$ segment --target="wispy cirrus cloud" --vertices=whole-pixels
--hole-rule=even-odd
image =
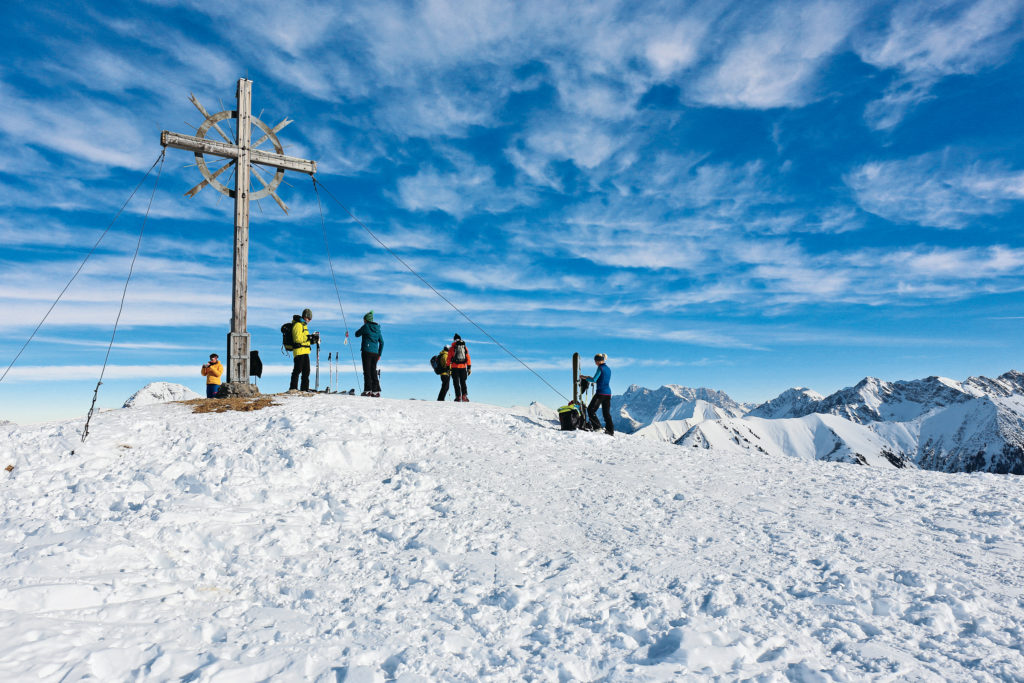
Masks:
[[[824,61],[839,50],[860,18],[860,10],[855,4],[821,0],[807,3],[788,2],[763,5],[749,12],[747,8],[735,11],[738,37],[732,39],[720,55],[688,92],[696,102],[720,106],[758,109],[802,106],[818,98],[817,79]]]
[[[897,223],[914,223],[925,226],[955,229],[963,228],[979,217],[1001,213],[1009,208],[1011,202],[1024,199],[1024,171],[1009,169],[1007,165],[996,161],[984,162],[973,161],[968,151],[955,149],[903,159],[865,163],[845,176],[845,182],[853,190],[856,201],[864,210]]]
[[[917,0],[893,4],[887,27],[882,31],[863,31],[854,42],[857,53],[864,62],[882,69],[893,69],[898,74],[881,98],[869,104],[864,116],[870,126],[878,130],[892,129],[900,123],[910,109],[931,97],[931,88],[943,78],[956,74],[973,74],[987,67],[998,65],[1008,57],[1014,44],[1024,35],[1021,19],[1024,14],[1024,5],[1014,0]]]

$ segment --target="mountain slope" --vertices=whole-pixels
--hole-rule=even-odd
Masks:
[[[870,428],[837,416],[824,414],[812,414],[799,418],[768,419],[752,417],[703,422],[696,425],[677,440],[675,444],[690,448],[713,449],[719,451],[746,451],[779,457],[792,457],[807,461],[816,460],[901,468],[907,466],[903,458],[885,455],[900,451],[897,429],[883,438]],[[913,440],[905,437],[901,443],[904,448],[909,447]]]
[[[980,474],[953,477],[923,470],[858,467],[741,451],[684,449],[651,439],[556,430],[555,421],[491,406],[333,396],[277,396],[278,404],[259,411],[195,414],[181,403],[102,412],[94,417],[88,442],[79,442],[81,421],[22,426],[0,424],[0,465],[8,465],[0,510],[0,680],[404,680],[564,680],[655,681],[702,679],[813,680],[913,679],[1024,678],[1024,607],[1019,598],[1024,576],[1024,495],[1017,479]],[[828,415],[820,422],[841,434]]]

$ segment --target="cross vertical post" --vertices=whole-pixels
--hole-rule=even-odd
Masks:
[[[270,196],[287,214],[287,207],[276,192],[286,170],[316,175],[316,162],[286,155],[276,134],[293,121],[286,118],[272,128],[251,113],[252,80],[239,78],[237,90],[237,108],[210,114],[194,95],[189,99],[205,118],[194,136],[164,130],[161,134],[161,145],[192,152],[204,179],[184,194],[194,196],[208,184],[222,194],[234,197],[234,232],[232,312],[227,342],[227,381],[222,388],[223,396],[246,396],[260,393],[250,383],[250,336],[247,330],[247,296],[250,201]],[[235,139],[231,139],[219,123],[231,118],[237,119]],[[235,185],[233,190],[217,179],[232,167],[235,171]],[[211,170],[207,163],[207,154],[215,161],[223,160],[221,167]],[[268,182],[258,169],[257,165],[264,167],[264,171],[273,170],[273,175]],[[253,144],[252,126],[259,128],[263,135]],[[249,186],[254,175],[263,188],[255,191]],[[259,147],[268,142],[273,146],[274,152]],[[212,137],[215,131],[223,141]]]
[[[228,337],[228,384],[249,383],[250,337],[247,331],[247,290],[249,227],[249,203],[251,135],[251,93],[252,81],[243,78],[238,80],[237,95],[237,125],[236,142],[238,149],[238,156],[235,168],[234,238],[232,304],[231,328]]]

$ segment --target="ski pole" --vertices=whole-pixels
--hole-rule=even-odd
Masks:
[[[316,370],[315,391],[319,391],[319,382],[320,346],[319,341],[316,344]]]
[[[328,357],[328,382],[326,390],[329,394],[331,389],[331,384],[333,377],[331,370],[332,364],[332,354],[333,353],[329,352]]]

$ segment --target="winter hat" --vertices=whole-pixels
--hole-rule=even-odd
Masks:
[[[373,322],[373,312],[372,310],[370,311],[364,315],[363,320],[366,322]]]
[[[311,310],[307,308],[302,311],[302,314],[301,314],[303,318],[311,321],[313,318],[313,314]]]
[[[602,353],[599,353],[594,356],[594,361],[597,362],[597,361],[604,362],[606,359],[606,355]]]
[[[457,341],[461,341],[462,339],[460,335],[456,333],[455,335],[454,333],[454,340]]]

